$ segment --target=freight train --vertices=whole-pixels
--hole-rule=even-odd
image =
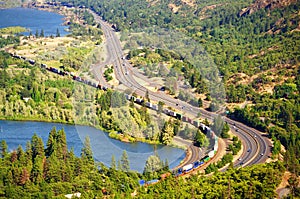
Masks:
[[[213,133],[209,127],[197,120],[193,120],[190,118],[167,108],[162,108],[162,112],[181,121],[189,123],[197,128],[201,129],[204,133],[209,134],[213,137],[215,142],[212,150],[208,152],[206,156],[199,160],[191,164],[188,164],[178,169],[173,171],[174,176],[178,176],[183,175],[192,171],[207,163],[215,154],[218,149],[218,137]],[[56,68],[47,66],[48,65],[41,63],[40,67],[57,74],[63,76],[70,76],[74,80],[88,85],[98,89],[107,90],[108,88],[99,84],[99,83],[91,81],[75,75],[71,72],[64,71]],[[141,105],[145,105],[147,108],[158,111],[159,109],[157,104],[149,102],[145,102],[143,98],[140,98],[125,94],[126,99],[134,102]],[[11,54],[11,56],[18,59],[22,59],[28,62],[32,65],[36,65],[36,60],[28,59],[22,56]],[[158,179],[148,181],[140,180],[140,185],[148,185],[155,184],[160,181]]]
[[[102,85],[97,82],[89,80],[87,80],[81,77],[74,74],[75,73],[65,71],[54,67],[50,67],[43,63],[38,66],[56,74],[63,76],[69,76],[75,81],[83,83],[98,89],[107,90],[108,88]],[[165,114],[175,118],[184,122],[190,123],[190,124],[195,126],[195,127],[200,129],[205,133],[213,133],[209,127],[203,124],[198,120],[193,120],[190,118],[186,116],[184,116],[180,113],[174,111],[167,108],[163,108],[162,111]],[[147,100],[145,103],[144,98],[135,97],[131,95],[125,94],[126,99],[134,102],[141,105],[145,105],[147,108],[158,111],[160,109],[159,108],[158,104],[149,102]],[[28,59],[22,56],[14,54],[11,54],[11,56],[18,59],[22,59],[29,62],[30,64],[35,65],[37,61],[30,59]]]

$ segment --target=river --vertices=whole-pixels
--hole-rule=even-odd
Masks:
[[[69,149],[73,147],[76,155],[80,156],[81,150],[85,137],[90,136],[91,144],[95,160],[103,163],[108,166],[110,165],[112,155],[115,155],[116,160],[120,159],[123,151],[126,150],[129,158],[131,170],[142,172],[147,158],[154,153],[154,145],[139,142],[133,143],[124,143],[120,141],[109,138],[108,134],[92,127],[82,126],[76,126],[54,123],[32,122],[0,121],[0,140],[5,140],[7,143],[10,151],[15,150],[20,144],[25,150],[26,142],[30,140],[34,133],[35,133],[43,139],[44,143],[46,143],[49,133],[54,125],[58,131],[63,128],[65,130]],[[45,11],[23,8],[14,8],[8,9],[0,10],[0,28],[12,26],[21,26],[30,29],[34,35],[36,30],[40,31],[43,29],[46,36],[55,35],[58,28],[62,36],[68,33],[64,30],[67,26],[62,26],[63,20],[63,16],[58,14]],[[160,145],[156,147],[156,151],[163,161],[167,158],[171,169],[176,166],[184,159],[185,154],[184,150],[167,146]],[[24,34],[28,35],[29,33]]]
[[[0,140],[4,140],[8,143],[9,151],[15,150],[20,144],[25,150],[26,142],[30,140],[34,133],[35,133],[43,139],[44,143],[46,143],[49,133],[54,126],[59,130],[63,128],[66,134],[68,147],[70,150],[73,146],[76,155],[80,157],[81,150],[86,136],[90,136],[91,144],[95,160],[103,163],[108,166],[110,165],[112,155],[114,155],[117,160],[121,158],[123,150],[126,150],[129,158],[131,169],[142,173],[147,158],[154,153],[154,145],[139,142],[133,143],[126,143],[110,138],[107,133],[92,127],[85,126],[60,124],[56,123],[32,122],[8,121],[0,121]],[[156,151],[162,160],[168,159],[170,168],[176,167],[185,156],[184,150],[172,147],[161,145],[156,146]]]
[[[69,33],[64,30],[69,27],[61,25],[64,23],[63,18],[65,17],[59,14],[50,12],[33,9],[25,8],[12,8],[8,9],[0,9],[0,28],[8,27],[13,26],[20,26],[29,29],[30,31],[22,34],[29,35],[29,32],[31,31],[34,35],[38,30],[39,34],[43,29],[45,37],[51,35],[56,36],[57,30],[58,29],[61,36],[64,36]]]

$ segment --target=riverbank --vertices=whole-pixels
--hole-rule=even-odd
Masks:
[[[73,119],[69,119],[69,121],[61,120],[57,120],[45,119],[41,117],[31,117],[25,116],[27,117],[17,116],[8,116],[4,117],[0,117],[0,119],[4,120],[19,121],[28,121],[45,122],[49,123],[54,122],[62,124],[77,125],[84,125],[94,127],[100,130],[107,132],[109,136],[115,139],[125,142],[142,142],[150,144],[162,144],[158,141],[149,140],[143,137],[139,138],[134,137],[126,135],[123,134],[115,131],[111,131],[104,128],[98,125],[91,125],[90,123],[74,122]],[[32,47],[35,46],[42,46],[45,48],[42,50],[43,49],[38,50],[38,52],[42,51],[46,51],[47,50],[53,52],[55,48],[49,50],[48,47],[51,46],[48,42],[44,41],[47,40],[51,40],[51,38],[39,38],[29,37],[28,36],[28,41],[25,41],[27,46],[31,48],[32,50],[31,54],[22,53],[22,51],[26,51],[25,47],[22,47],[19,52],[18,50],[17,52],[15,48],[10,48],[15,50],[14,51],[9,53],[16,53],[16,54],[31,58],[35,58],[36,57],[31,57],[35,54],[37,54],[37,50]],[[27,43],[30,42],[29,40],[32,40],[33,42],[42,44],[42,45]],[[183,148],[175,144],[176,145],[172,144],[168,146],[171,146],[181,148]],[[53,61],[46,63],[53,67]],[[53,10],[46,10],[49,11],[55,11]],[[55,63],[54,66],[56,66]]]

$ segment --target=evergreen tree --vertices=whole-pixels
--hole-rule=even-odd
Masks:
[[[81,152],[81,156],[83,159],[87,159],[89,161],[93,161],[93,154],[90,143],[90,139],[88,135],[85,139],[84,143],[84,147],[83,147]]]
[[[0,147],[1,151],[1,158],[3,158],[7,155],[8,151],[7,152],[8,148],[7,144],[5,140],[2,140],[1,143]]]
[[[50,156],[53,152],[55,150],[56,140],[55,141],[56,137],[56,127],[53,127],[49,134],[46,146],[45,153],[46,156]]]
[[[212,129],[218,137],[219,135],[220,137],[221,132],[222,133],[224,125],[224,121],[220,115],[216,116],[218,117],[215,117],[213,122]]]
[[[125,150],[124,150],[122,154],[121,161],[121,165],[122,171],[127,172],[130,170],[130,163],[128,157],[128,156]]]
[[[118,160],[117,165],[117,169],[120,171],[122,171],[122,167],[121,162],[122,161]]]
[[[111,163],[110,167],[115,170],[116,168],[116,162],[114,154],[113,156],[112,154]]]
[[[58,28],[57,27],[56,33],[56,37],[60,37],[60,33]]]
[[[143,172],[144,174],[149,173],[151,173],[159,170],[163,168],[164,164],[161,160],[158,155],[152,155],[150,156],[149,156],[145,164],[144,170]]]
[[[32,138],[31,141],[32,155],[32,159],[33,161],[36,157],[37,156],[43,157],[44,155],[44,146],[43,142],[41,138],[37,136],[37,134],[35,133]]]
[[[41,28],[40,37],[44,37],[45,35],[44,34],[44,30],[42,29]]]
[[[36,31],[35,36],[37,39],[39,37],[39,33],[37,29]]]

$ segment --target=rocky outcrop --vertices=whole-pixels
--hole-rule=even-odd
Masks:
[[[257,10],[264,9],[268,9],[272,10],[273,9],[287,6],[293,3],[297,2],[297,0],[256,0],[253,4],[248,7],[241,10],[239,14],[241,16],[245,16],[253,13],[257,11]]]

